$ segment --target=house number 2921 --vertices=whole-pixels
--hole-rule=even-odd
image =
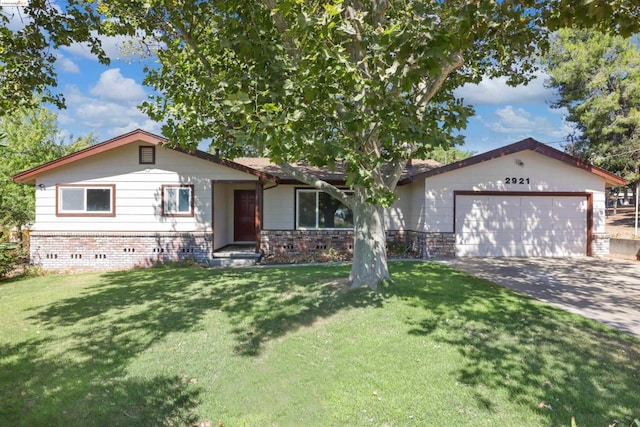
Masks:
[[[530,178],[526,177],[506,177],[505,180],[505,184],[529,184],[530,182]]]

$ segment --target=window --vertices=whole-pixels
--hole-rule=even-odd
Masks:
[[[194,207],[193,194],[193,185],[164,185],[162,188],[162,203],[163,215],[168,216],[193,216]]]
[[[155,147],[153,146],[140,146],[139,149],[139,163],[142,164],[155,164]]]
[[[115,215],[115,185],[93,185],[89,186],[83,185],[57,185],[57,216],[111,216]]]
[[[297,189],[296,218],[296,225],[298,229],[330,229],[353,228],[353,212],[341,202],[333,198],[328,194],[317,190]]]

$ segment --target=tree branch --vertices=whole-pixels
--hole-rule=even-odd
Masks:
[[[185,26],[181,24],[175,25],[169,22],[165,23],[178,38],[182,38],[188,46],[189,46],[200,62],[203,65],[209,76],[213,78],[213,68],[211,64],[207,58],[203,54],[197,42],[193,38],[190,33]]]
[[[374,28],[378,25],[384,25],[385,21],[386,13],[389,6],[389,0],[373,0],[372,3],[372,12],[371,10],[372,25]]]
[[[424,83],[417,94],[416,106],[423,107],[431,100],[440,89],[451,72],[452,72],[460,68],[464,63],[463,55],[459,52],[452,55],[452,62],[447,62],[443,63],[442,70],[440,74],[435,79],[431,84]]]
[[[383,178],[385,185],[389,191],[394,191],[401,176],[407,164],[407,160],[411,157],[414,152],[416,148],[416,144],[409,144],[408,148],[407,146],[406,156],[399,157],[392,160],[387,164]]]
[[[341,190],[325,181],[314,176],[301,171],[294,166],[287,162],[281,162],[277,164],[280,167],[291,175],[296,179],[317,189],[327,193],[347,206],[353,209],[352,204],[349,196],[348,196]]]
[[[277,8],[277,4],[276,0],[263,0],[264,4],[271,13],[276,27],[281,34],[284,34],[288,30],[288,26],[281,13],[279,12],[274,13],[273,10]]]
[[[274,12],[278,5],[276,0],[263,0],[263,3],[267,8],[269,10],[276,28],[283,37],[284,43],[286,44],[289,55],[294,56],[298,49],[296,45],[287,34],[289,26],[280,11]]]

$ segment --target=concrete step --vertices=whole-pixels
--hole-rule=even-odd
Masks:
[[[259,253],[244,251],[219,251],[213,253],[213,258],[220,259],[252,259],[256,260],[261,258],[261,254]]]
[[[253,258],[225,258],[217,257],[208,261],[208,265],[211,267],[242,267],[255,266],[259,260],[259,258],[251,257]]]

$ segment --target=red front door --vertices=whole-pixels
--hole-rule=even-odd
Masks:
[[[234,190],[234,241],[255,241],[256,237],[255,210],[256,205],[255,190]]]

